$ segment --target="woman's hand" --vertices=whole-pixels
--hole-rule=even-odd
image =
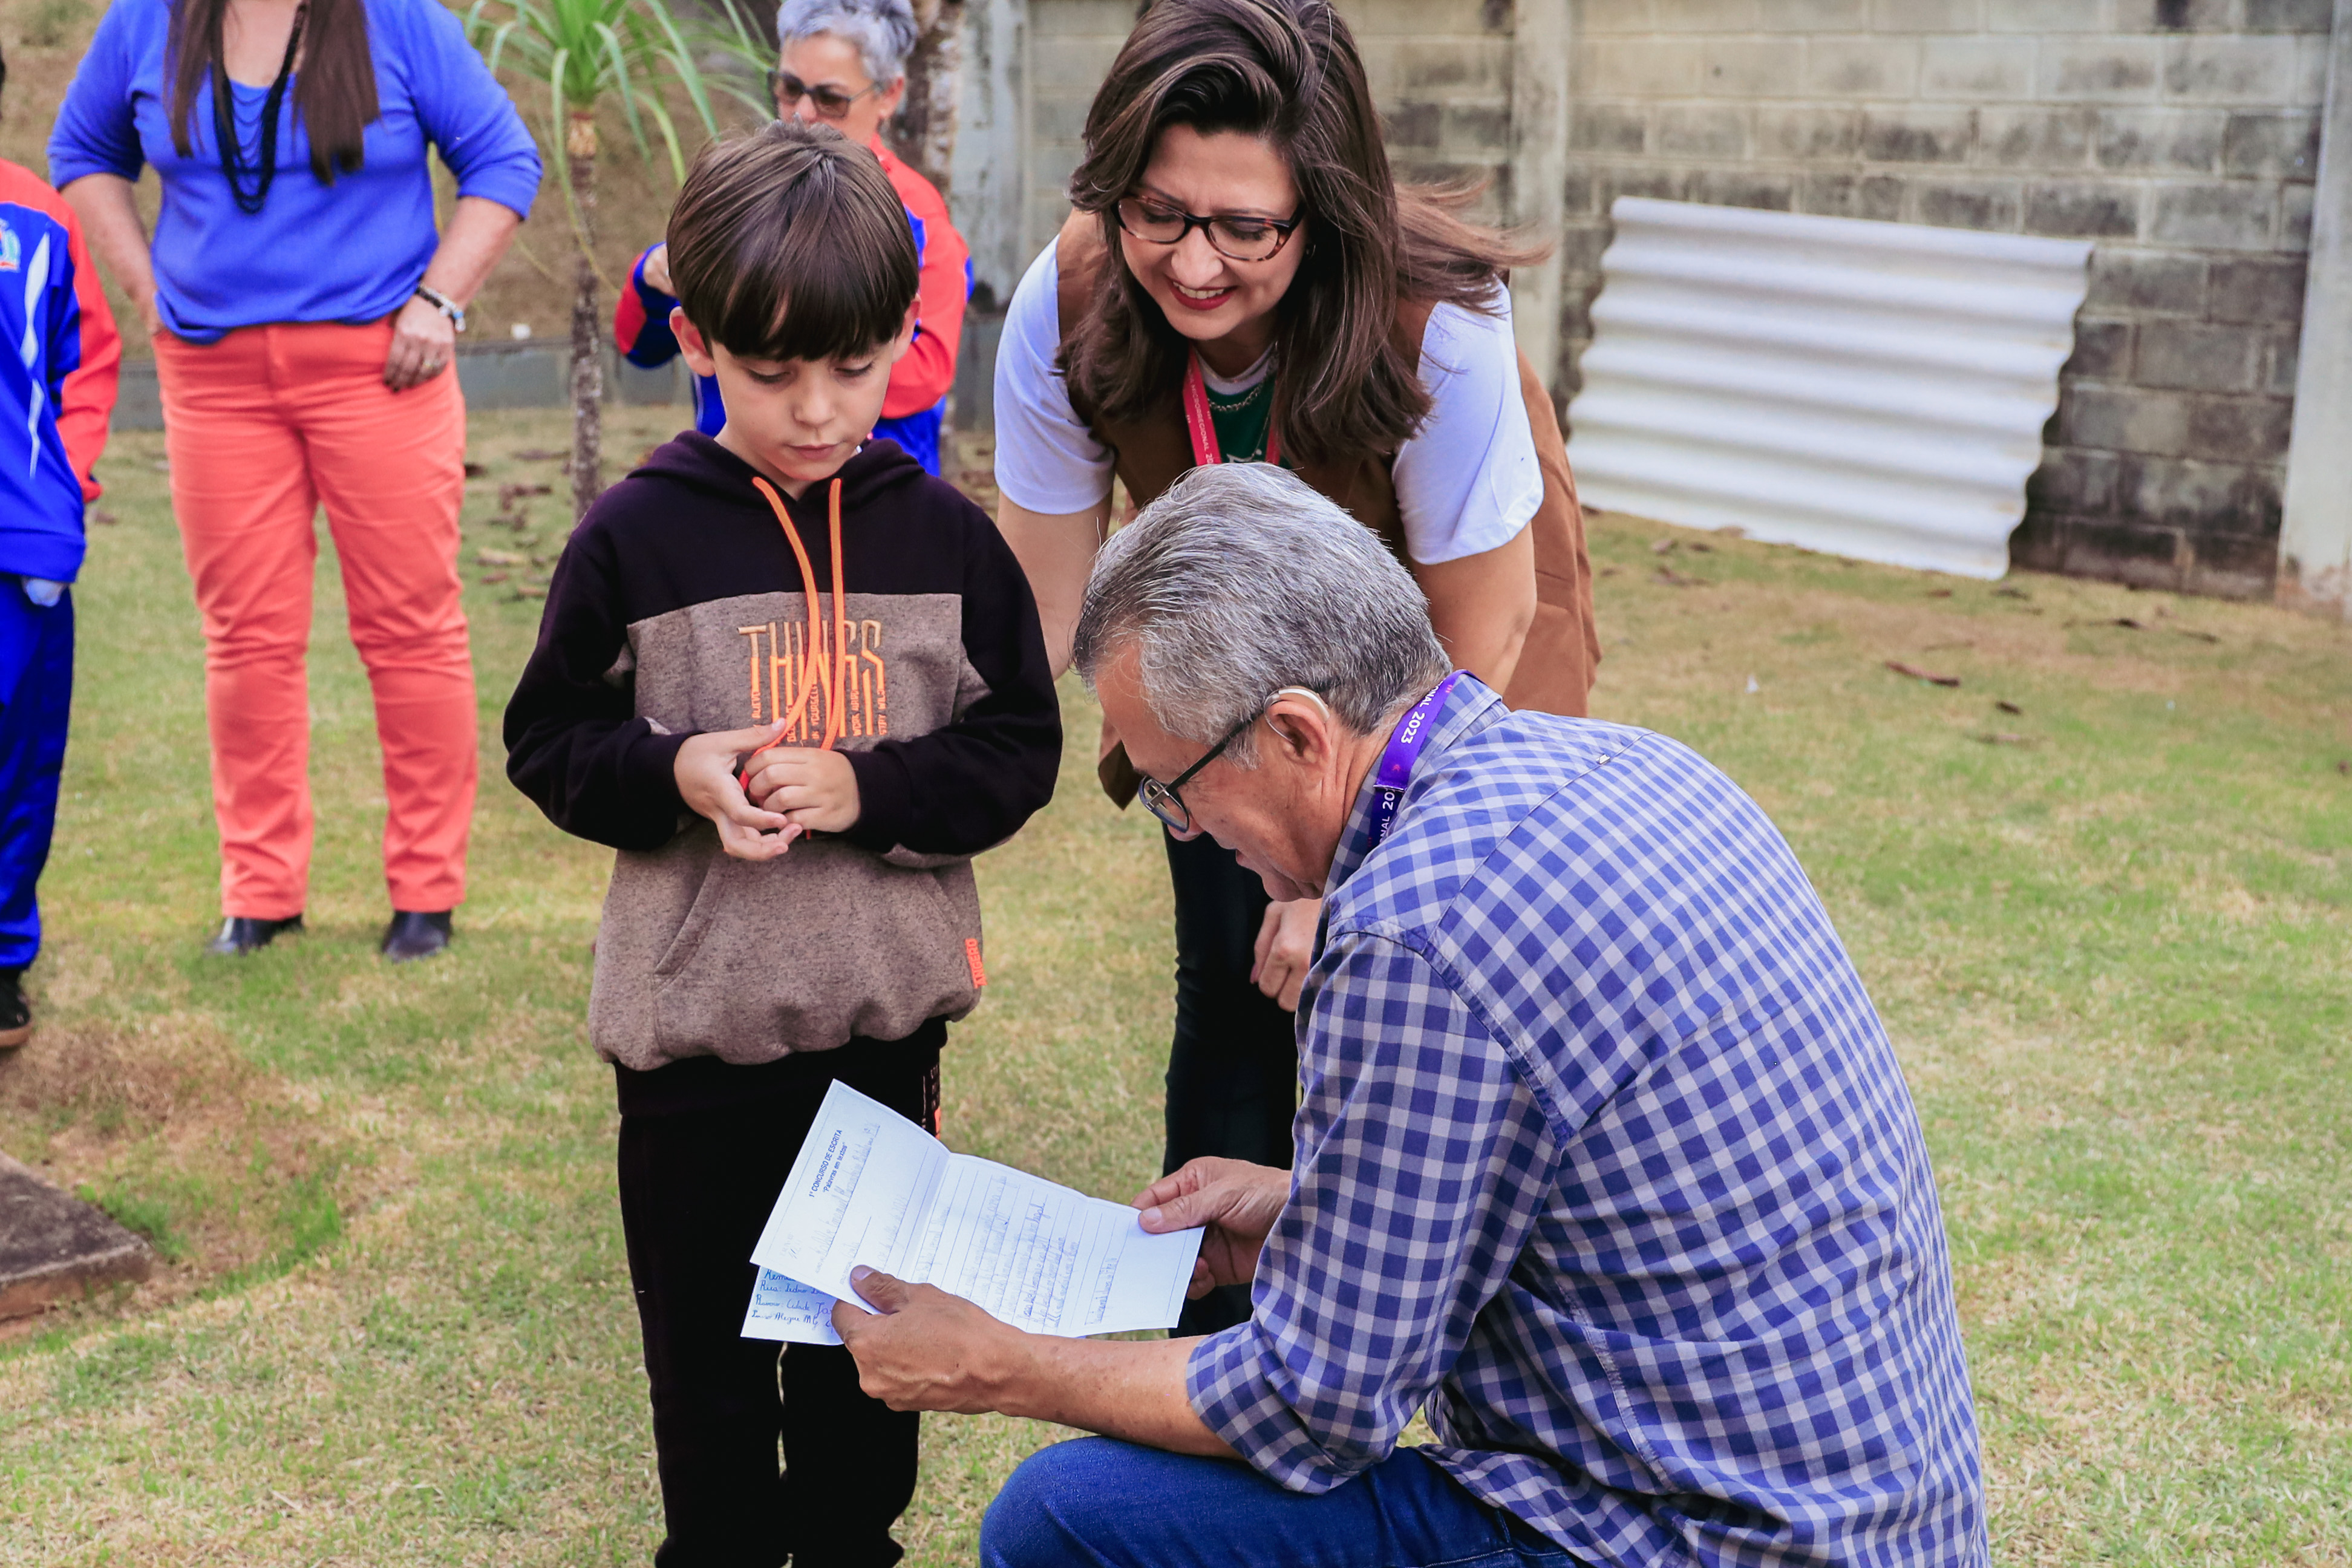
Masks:
[[[1203,1226],[1207,1227],[1187,1295],[1197,1300],[1216,1286],[1249,1284],[1266,1237],[1289,1196],[1290,1174],[1285,1171],[1230,1159],[1202,1156],[1146,1188],[1130,1205],[1142,1210],[1139,1222],[1146,1232],[1160,1234]]]
[[[736,777],[737,760],[746,753],[773,744],[784,727],[780,723],[731,731],[709,732],[690,737],[675,754],[674,777],[687,807],[714,822],[723,848],[731,857],[755,861],[772,860],[783,855],[802,829],[783,816],[753,807]]]
[[[383,384],[396,394],[420,384],[446,371],[455,350],[455,324],[436,307],[420,297],[412,297],[395,315],[394,334],[383,374]]]
[[[1315,937],[1320,916],[1320,900],[1312,898],[1270,903],[1255,943],[1254,963],[1250,977],[1259,989],[1286,1010],[1296,1012],[1304,979],[1312,963]]]
[[[835,833],[844,832],[856,824],[862,809],[856,775],[845,754],[834,750],[800,747],[777,747],[761,751],[746,763],[745,793],[751,802],[765,811],[781,813],[802,829]]]
[[[647,253],[641,269],[641,276],[646,284],[662,293],[675,296],[675,290],[667,261],[667,242],[656,246]]]

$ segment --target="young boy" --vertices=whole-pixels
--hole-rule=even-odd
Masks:
[[[75,614],[69,589],[84,561],[84,506],[100,494],[91,471],[104,446],[117,387],[121,342],[72,209],[39,177],[13,163],[0,162],[0,336],[15,352],[0,354],[0,1050],[15,1049],[30,1039],[33,1020],[20,981],[41,946],[36,886],[49,853],[66,743],[72,677]]]
[[[888,1532],[914,1487],[918,1418],[864,1396],[845,1350],[794,1344],[782,1356],[781,1408],[776,1345],[738,1336],[757,1274],[748,1258],[827,1088],[835,1078],[932,1126],[945,1026],[972,1008],[984,976],[971,856],[1007,838],[1051,795],[1061,730],[1036,612],[1020,567],[985,514],[888,441],[867,439],[913,326],[917,263],[905,216],[877,160],[828,129],[785,121],[703,153],[682,190],[668,228],[677,335],[694,370],[718,377],[729,418],[716,438],[686,432],[600,499],[572,535],[551,583],[539,642],[505,716],[509,776],[562,828],[619,850],[596,946],[589,1033],[619,1079],[619,1197],[643,1335],[668,1535],[659,1564],[881,1565],[900,1556]]]

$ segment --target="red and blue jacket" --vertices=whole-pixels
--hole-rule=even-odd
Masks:
[[[928,180],[895,157],[877,138],[870,145],[909,216],[919,258],[918,330],[909,350],[894,367],[876,436],[894,440],[934,477],[940,471],[940,436],[946,395],[952,383],[963,317],[972,280],[968,247],[953,226],[944,200]],[[645,281],[644,268],[650,246],[633,266],[630,287],[621,291],[614,321],[615,344],[632,363],[649,368],[667,364],[679,351],[668,320],[677,300]],[[696,428],[715,437],[727,416],[715,378],[697,376],[695,387]]]
[[[104,446],[117,388],[121,343],[76,218],[61,196],[29,170],[0,160],[0,338],[15,352],[0,352],[0,574],[67,584],[77,578],[85,554],[84,508],[100,493],[91,471]]]

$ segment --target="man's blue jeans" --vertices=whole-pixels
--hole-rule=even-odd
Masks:
[[[1239,1462],[1180,1456],[1100,1437],[1087,1437],[1045,1448],[1022,1464],[987,1510],[980,1553],[984,1568],[1060,1568],[1069,1564],[1108,1568],[1573,1568],[1575,1559],[1509,1514],[1482,1502],[1417,1450],[1405,1449],[1330,1492],[1314,1498],[1290,1493]]]

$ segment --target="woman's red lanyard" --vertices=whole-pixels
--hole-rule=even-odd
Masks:
[[[1224,460],[1214,426],[1202,365],[1197,353],[1190,353],[1183,384],[1183,405],[1196,466],[1211,466]],[[1265,451],[1261,460],[1268,464],[1279,464],[1279,433],[1273,420],[1269,419]]]
[[[823,686],[826,719],[819,749],[831,749],[841,733],[846,693],[846,622],[841,514],[842,481],[836,478],[829,486],[829,543],[831,554],[833,616],[832,657],[829,668],[820,666],[822,618],[812,563],[783,501],[764,478],[755,476],[751,482],[770,504],[782,528],[802,575],[807,605],[807,643],[801,671],[800,691],[782,718],[788,734],[802,720],[811,695]],[[747,757],[740,779],[746,785],[752,771]]]

